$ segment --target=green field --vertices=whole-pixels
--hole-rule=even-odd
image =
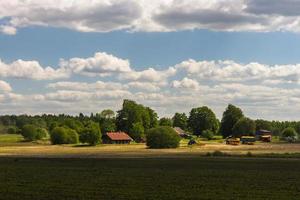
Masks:
[[[300,193],[300,160],[274,159],[230,158],[157,158],[111,159],[84,159],[74,158],[70,159],[46,158],[42,159],[28,158],[0,158],[0,199],[6,200],[13,199],[54,199],[58,200],[65,199],[114,199],[118,200],[125,199],[131,200],[138,199],[258,199],[299,199]]]
[[[19,134],[0,134],[0,145],[6,145],[10,144],[19,143],[23,141],[24,140],[22,136]]]

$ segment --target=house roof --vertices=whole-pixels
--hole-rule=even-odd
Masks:
[[[179,127],[174,127],[173,129],[179,134],[184,134],[186,132],[183,130]]]
[[[133,141],[133,139],[127,134],[123,132],[108,132],[106,135],[112,140],[128,140]]]
[[[268,135],[272,134],[272,132],[268,130],[265,130],[261,129],[257,131],[257,134],[261,135],[268,134]]]

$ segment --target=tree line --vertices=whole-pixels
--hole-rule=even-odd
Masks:
[[[74,143],[80,142],[95,145],[101,142],[102,135],[114,131],[123,131],[127,133],[137,142],[141,142],[145,140],[147,131],[153,128],[162,126],[173,127],[178,127],[186,132],[196,136],[201,136],[210,139],[217,135],[221,135],[225,138],[229,136],[254,135],[257,130],[263,129],[272,131],[274,135],[279,135],[287,128],[296,133],[300,133],[300,121],[270,121],[261,119],[253,120],[245,116],[241,109],[231,104],[228,105],[223,114],[221,121],[218,120],[214,112],[207,106],[192,108],[188,115],[185,113],[175,113],[172,118],[163,117],[159,118],[157,113],[152,109],[134,101],[125,99],[121,109],[116,113],[109,109],[104,110],[98,113],[92,113],[88,116],[81,113],[77,116],[65,115],[66,114],[54,115],[48,114],[29,116],[31,115],[6,115],[0,116],[0,129],[1,133],[18,133],[23,135],[26,140],[37,140],[49,137],[53,144]]]

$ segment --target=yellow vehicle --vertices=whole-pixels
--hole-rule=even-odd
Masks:
[[[226,144],[233,145],[239,145],[240,143],[240,138],[229,137],[227,138],[226,139]]]

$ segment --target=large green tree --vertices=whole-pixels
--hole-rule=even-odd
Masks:
[[[129,132],[130,137],[134,139],[136,142],[140,142],[144,141],[145,137],[144,131],[144,127],[143,127],[142,123],[138,122],[139,123],[134,123],[132,127]]]
[[[173,121],[173,127],[179,127],[184,130],[188,129],[187,128],[187,123],[188,119],[185,113],[175,113],[175,114],[172,119]]]
[[[261,129],[266,130],[272,130],[272,125],[270,121],[265,120],[261,119],[257,119],[256,121],[255,119],[256,129],[257,130],[263,130]]]
[[[225,111],[224,111],[221,123],[220,130],[220,131],[224,138],[225,138],[233,134],[233,132],[232,130],[234,126],[237,122],[237,121],[243,117],[244,117],[243,113],[241,109],[231,104],[229,104]]]
[[[85,124],[85,126],[82,130],[79,137],[80,142],[84,143],[88,143],[90,145],[94,146],[100,143],[101,143],[101,131],[98,123],[92,122],[94,121],[89,121],[89,122]]]
[[[138,104],[134,101],[130,100],[124,100],[122,109],[118,111],[118,112],[116,120],[117,129],[122,131],[129,132],[135,123],[141,123],[143,126],[145,130],[146,130],[155,126],[156,126],[157,116],[157,115],[152,109],[142,106],[144,105]]]
[[[194,108],[190,111],[190,115],[188,119],[188,125],[194,135],[201,135],[204,130],[209,130],[213,132],[213,133],[217,133],[219,127],[218,126],[218,121],[214,113],[211,109],[206,106],[202,106],[204,107]]]
[[[233,136],[237,137],[246,136],[254,136],[256,128],[255,121],[254,121],[249,118],[244,117],[240,119],[239,119],[237,123],[234,126],[232,130],[233,132]]]
[[[160,119],[159,122],[159,126],[167,126],[172,127],[172,123],[173,125],[172,120],[172,119],[164,117]]]

